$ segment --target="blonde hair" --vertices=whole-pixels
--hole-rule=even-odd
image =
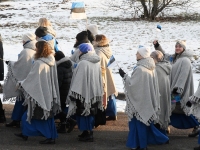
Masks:
[[[108,39],[105,35],[101,34],[99,34],[95,36],[96,41],[98,46],[105,46],[109,44],[109,40]]]
[[[46,27],[51,26],[51,22],[46,18],[40,18],[39,21],[38,25],[44,27]]]

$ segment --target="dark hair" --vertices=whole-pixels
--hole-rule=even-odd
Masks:
[[[41,37],[42,37],[48,34],[47,29],[47,27],[43,27],[41,26],[37,28],[35,32],[35,35],[40,38]]]
[[[37,51],[36,51],[35,55],[35,59],[42,58],[40,57],[45,57],[45,58],[49,56],[49,55],[53,53],[52,49],[48,42],[44,41],[38,41],[36,44]]]
[[[92,43],[95,39],[94,35],[88,30],[87,29],[88,37],[89,41]]]
[[[85,43],[89,43],[90,41],[88,39],[88,32],[87,31],[83,31],[79,33],[76,35],[76,40],[77,40],[75,44],[74,43],[74,48],[78,47],[80,44]]]

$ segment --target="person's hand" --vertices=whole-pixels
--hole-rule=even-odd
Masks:
[[[178,95],[181,94],[176,91],[179,89],[175,88],[174,88],[172,92],[173,95]]]
[[[19,82],[17,82],[16,87],[15,86],[16,90],[17,90],[21,88],[21,83]]]
[[[186,106],[191,107],[192,105],[192,104],[189,100],[186,104]]]
[[[5,61],[5,62],[8,66],[8,63],[11,61]]]
[[[153,44],[156,49],[159,45],[158,40],[154,40],[153,43]]]
[[[119,71],[120,76],[123,78],[126,73],[120,68]]]

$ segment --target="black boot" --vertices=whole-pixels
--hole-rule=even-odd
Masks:
[[[57,132],[60,133],[66,133],[66,122],[62,122],[64,123],[61,123],[59,129],[57,129]]]
[[[73,130],[77,123],[76,121],[70,118],[67,120],[69,123],[69,127],[67,133],[70,133],[72,130],[73,132]]]
[[[6,122],[5,111],[6,110],[2,110],[0,114],[0,123],[5,123]]]
[[[6,124],[6,127],[15,127],[20,128],[20,121],[16,121],[14,120],[11,122]]]
[[[41,144],[55,144],[55,140],[51,138],[47,138],[46,140],[38,142]]]
[[[90,131],[89,134],[84,136],[85,137],[81,137],[80,136],[79,141],[88,142],[93,142],[93,131]]]
[[[25,141],[29,140],[28,139],[28,136],[26,136],[21,133],[17,134],[13,134],[16,136],[21,138]]]
[[[200,150],[200,146],[196,147],[195,146],[194,150]]]
[[[81,133],[83,134],[78,135],[79,139],[81,136],[81,138],[89,134],[90,133],[86,130],[85,130]]]
[[[3,106],[0,98],[0,123],[5,123],[6,122],[5,111],[3,108]]]
[[[199,126],[198,126],[194,128],[192,132],[192,133],[189,134],[188,137],[196,137],[199,133]]]

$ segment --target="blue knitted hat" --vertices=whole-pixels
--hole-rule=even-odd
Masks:
[[[93,49],[93,48],[91,44],[84,43],[79,45],[79,50],[83,53],[87,53],[88,51],[92,51]]]

